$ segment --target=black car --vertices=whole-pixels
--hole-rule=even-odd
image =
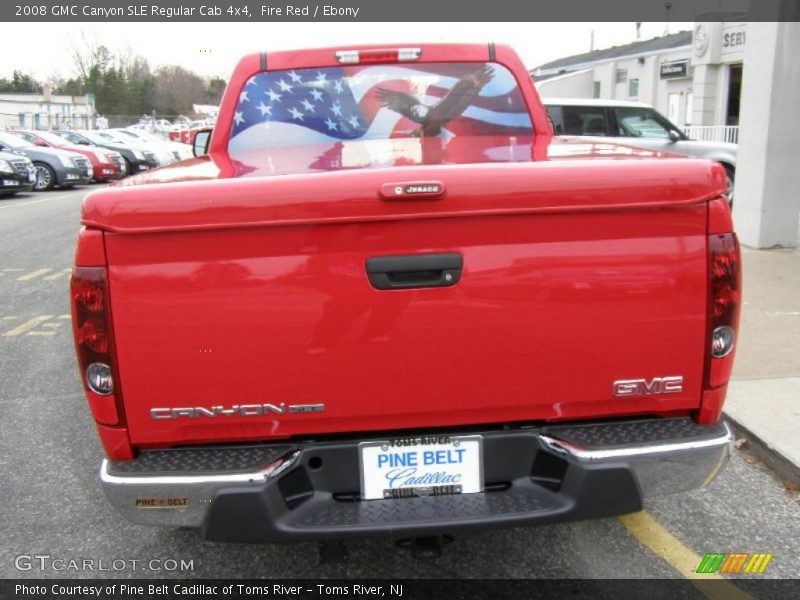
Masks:
[[[53,131],[55,133],[74,144],[100,147],[115,151],[121,154],[126,164],[128,174],[131,175],[160,166],[155,153],[134,144],[128,144],[117,140],[112,136],[101,131]]]
[[[56,186],[67,188],[77,185],[90,183],[93,173],[90,161],[82,155],[65,150],[53,148],[37,146],[7,131],[0,131],[0,151],[24,156],[32,161],[36,172],[36,179],[33,189],[37,191],[49,190]]]
[[[21,155],[4,152],[0,152],[0,197],[13,195],[19,192],[31,190],[36,180],[36,172],[32,162],[27,158]]]

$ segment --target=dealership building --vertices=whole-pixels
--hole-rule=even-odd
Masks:
[[[695,22],[691,30],[555,60],[534,68],[531,73],[541,96],[553,98],[598,98],[644,102],[653,106],[694,139],[737,143],[736,188],[733,212],[736,228],[743,243],[754,248],[797,247],[800,236],[800,139],[797,126],[800,101],[800,69],[796,60],[800,55],[800,23],[796,20],[755,22]],[[791,14],[789,0],[763,0],[758,6],[774,16]]]
[[[531,73],[541,95],[547,97],[594,98],[639,101],[652,105],[694,138],[737,143],[744,53],[747,42],[747,24],[743,22],[696,23],[694,29],[559,59],[534,68]]]

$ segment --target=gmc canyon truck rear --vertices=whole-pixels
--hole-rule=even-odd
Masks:
[[[478,528],[528,525],[617,515],[639,510],[645,497],[703,487],[718,474],[731,452],[732,432],[720,417],[734,356],[740,301],[740,258],[727,201],[725,169],[713,162],[629,147],[555,138],[528,73],[514,51],[500,44],[343,48],[253,54],[241,60],[230,81],[205,155],[94,191],[85,199],[71,287],[74,331],[81,377],[106,456],[99,475],[110,503],[135,523],[201,528],[209,540],[263,542],[306,540],[333,541],[375,535],[422,539]]]

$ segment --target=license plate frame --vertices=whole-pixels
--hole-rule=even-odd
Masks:
[[[383,500],[468,493],[480,493],[484,491],[484,470],[483,437],[479,435],[462,435],[428,434],[360,442],[358,447],[361,494],[361,500]],[[393,479],[386,475],[395,470],[392,475],[402,475]],[[401,469],[406,473],[396,473]]]

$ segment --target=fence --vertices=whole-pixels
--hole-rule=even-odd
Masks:
[[[738,143],[739,126],[695,126],[689,125],[684,127],[684,132],[689,138],[700,141],[710,141],[719,142]]]

